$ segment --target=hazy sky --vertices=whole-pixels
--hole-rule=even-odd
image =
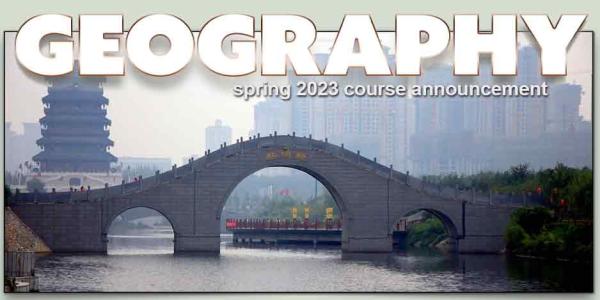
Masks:
[[[241,136],[247,137],[249,132],[253,127],[253,105],[264,99],[254,99],[247,102],[232,96],[232,88],[234,84],[264,82],[259,76],[253,75],[240,78],[229,78],[208,72],[195,56],[191,63],[181,72],[173,76],[158,78],[142,74],[129,63],[126,67],[126,77],[110,77],[104,85],[104,95],[109,99],[108,116],[112,121],[110,138],[115,141],[115,145],[110,151],[117,156],[158,157],[169,157],[175,163],[180,163],[182,158],[194,154],[201,154],[204,150],[204,129],[219,119],[233,128],[233,140]],[[14,52],[14,41],[15,33],[6,33],[5,47],[6,55],[6,85],[5,114],[7,122],[12,122],[14,130],[21,131],[20,122],[37,122],[43,115],[41,97],[47,94],[45,80],[24,70],[18,65]],[[569,51],[567,81],[582,84],[584,91],[580,113],[586,119],[591,119],[592,55],[592,46],[591,32],[578,34]],[[313,50],[317,52],[326,52],[330,47],[334,36],[319,35],[318,41]],[[392,33],[382,33],[380,36],[384,44],[391,48],[394,38]],[[447,53],[436,61],[449,61],[451,48]],[[519,34],[520,44],[528,44],[525,34]],[[270,79],[281,83],[285,78]]]

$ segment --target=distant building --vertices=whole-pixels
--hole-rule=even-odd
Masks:
[[[346,97],[341,92],[339,96],[326,98],[320,97],[297,97],[288,102],[284,103],[291,107],[291,131],[295,132],[297,136],[311,136],[316,139],[326,139],[335,144],[344,144],[345,148],[355,151],[360,149],[361,155],[371,159],[376,157],[379,162],[386,165],[393,164],[395,169],[405,171],[408,167],[408,159],[409,139],[414,129],[414,115],[413,100],[405,97],[373,97],[367,96]],[[407,83],[407,79],[393,76],[366,76],[363,70],[359,68],[352,68],[346,77],[315,77],[288,75],[291,84],[294,89],[299,81],[337,81],[341,90],[346,85],[372,85],[389,84],[398,85]],[[320,65],[324,65],[328,58],[327,54],[317,54],[316,59]],[[388,55],[389,64],[393,65],[393,55]]]
[[[533,168],[550,167],[559,161],[572,166],[591,166],[591,122],[584,122],[579,113],[582,91],[580,85],[562,83],[540,75],[539,54],[535,47],[526,46],[519,48],[518,75],[514,77],[492,76],[491,61],[482,58],[479,76],[465,77],[455,77],[451,66],[443,64],[430,66],[422,75],[413,78],[382,76],[365,76],[361,68],[351,68],[346,77],[325,77],[297,76],[291,71],[288,79],[295,95],[297,83],[316,81],[336,81],[342,89],[345,85],[416,84],[446,85],[451,84],[540,84],[545,81],[550,85],[548,97],[440,97],[433,98],[386,97],[346,97],[341,94],[335,97],[293,97],[289,102],[273,97],[254,106],[254,129],[251,133],[264,135],[276,131],[280,134],[294,134],[322,140],[326,138],[332,143],[344,146],[353,151],[359,150],[367,158],[377,157],[377,161],[385,165],[393,164],[394,168],[401,171],[409,170],[413,175],[446,174],[470,174],[492,170],[504,170],[518,163],[529,163]],[[315,54],[316,61],[321,67],[327,60],[327,54]],[[393,65],[392,56],[389,65]]]
[[[277,98],[269,98],[264,101],[257,103],[254,107],[254,129],[251,135],[260,134],[263,136],[267,135],[276,131],[280,134],[291,134],[291,116],[292,112],[290,103],[285,102]]]
[[[418,79],[419,83],[434,84],[459,84],[463,83],[492,84],[497,83],[540,84],[546,80],[550,86],[548,97],[469,97],[437,98],[433,99],[421,98],[415,101],[415,132],[410,141],[410,170],[414,175],[461,174],[472,174],[484,171],[505,170],[516,164],[527,163],[534,169],[552,167],[558,162],[577,167],[592,166],[591,125],[583,120],[579,113],[582,90],[580,85],[556,82],[540,76],[539,72],[540,68],[539,57],[536,49],[530,46],[519,48],[518,75],[512,78],[494,78],[491,74],[491,66],[489,61],[482,61],[480,67],[480,75],[475,78],[457,78],[453,76],[452,67],[445,65],[435,66],[428,70]]]
[[[131,157],[128,156],[124,157],[119,157],[119,166],[118,168],[121,172],[122,178],[125,182],[129,182],[133,180],[139,176],[146,178],[155,175],[155,171],[163,172],[171,169],[172,166],[170,158],[158,158],[136,157]]]
[[[67,75],[55,77],[49,79],[48,95],[42,98],[45,116],[39,120],[41,127],[41,137],[36,142],[43,150],[32,158],[37,165],[26,174],[27,179],[36,178],[43,182],[47,191],[54,189],[58,191],[87,188],[99,188],[107,184],[111,185],[120,184],[122,177],[119,169],[111,166],[118,159],[108,151],[114,143],[109,138],[109,128],[111,121],[106,117],[107,111],[108,99],[104,97],[102,83],[105,79],[98,77],[80,77],[77,63],[73,72]]]
[[[40,172],[109,172],[110,164],[116,162],[117,158],[108,152],[108,149],[115,144],[108,138],[111,122],[106,116],[106,108],[109,100],[103,96],[103,89],[101,84],[105,79],[96,77],[80,77],[77,70],[68,75],[50,79],[51,85],[48,89],[48,95],[42,98],[45,116],[40,119],[42,137],[37,142],[43,151],[33,157],[34,161],[40,164]]]
[[[146,168],[155,171],[157,170],[161,172],[166,171],[171,169],[172,165],[170,158],[158,158],[136,157],[132,157],[126,156],[124,157],[119,157],[119,164],[123,170],[128,169],[141,169]]]
[[[544,108],[548,99],[544,97],[505,97],[505,105],[505,135],[509,137],[526,137],[539,136],[545,132]],[[519,48],[517,70],[517,75],[512,82],[519,84],[525,84],[529,85],[536,84],[540,84],[549,78],[543,78],[540,74],[541,66],[538,51],[535,47],[529,46]],[[553,93],[552,87],[549,92]]]
[[[580,85],[564,83],[552,86],[550,98],[547,100],[545,110],[545,117],[546,121],[545,128],[545,132],[573,132],[578,129],[578,127],[582,120],[582,118],[579,113],[579,108],[581,100],[582,88]]]
[[[221,120],[216,120],[215,125],[207,127],[205,130],[205,150],[211,149],[211,151],[218,150],[223,143],[231,144],[232,136],[232,131],[231,127],[224,125]]]

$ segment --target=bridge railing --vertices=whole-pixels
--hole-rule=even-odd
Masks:
[[[342,226],[342,219],[328,219],[324,221],[319,221],[319,219],[315,219],[312,221],[308,219],[299,220],[297,219],[273,219],[248,218],[244,219],[227,219],[225,224],[228,231],[245,230],[341,230]]]
[[[174,182],[192,173],[196,170],[230,157],[249,151],[263,150],[284,145],[290,149],[303,149],[313,151],[322,151],[340,159],[354,164],[394,181],[408,185],[424,193],[446,199],[493,205],[517,205],[541,203],[535,196],[527,195],[513,195],[467,190],[457,190],[456,187],[442,186],[416,178],[395,170],[363,156],[358,151],[354,152],[340,146],[324,141],[308,138],[302,138],[291,135],[272,135],[270,136],[256,137],[222,147],[182,166],[174,166],[171,170],[145,178],[138,177],[137,180],[105,188],[90,190],[60,193],[22,193],[14,196],[12,200],[23,202],[43,202],[62,201],[99,200],[109,197],[115,197],[139,192],[154,188],[160,184]]]

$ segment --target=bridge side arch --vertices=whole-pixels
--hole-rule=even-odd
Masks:
[[[178,230],[173,218],[163,211],[150,205],[130,205],[119,209],[107,215],[105,222],[102,226],[102,234],[105,238],[111,226],[116,218],[127,211],[132,209],[139,208],[146,208],[157,212],[165,218],[170,224],[174,234],[175,238],[176,238]]]
[[[451,214],[441,211],[443,210],[427,207],[419,207],[415,208],[408,209],[396,215],[394,219],[394,224],[403,218],[420,211],[424,211],[430,213],[441,221],[449,237],[455,240],[461,239],[461,232],[459,228],[460,223],[452,218]],[[389,229],[393,231],[393,228]]]

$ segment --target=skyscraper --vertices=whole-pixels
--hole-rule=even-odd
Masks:
[[[343,144],[347,148],[353,150],[360,150],[362,155],[371,159],[376,157],[381,164],[393,164],[395,169],[404,170],[408,168],[407,160],[409,137],[413,130],[412,121],[412,102],[409,98],[397,97],[347,97],[341,92],[337,97],[296,97],[289,101],[291,108],[291,130],[299,136],[311,136],[316,139],[326,139],[335,144]],[[288,75],[293,90],[300,81],[314,81],[319,82],[337,81],[341,90],[346,85],[369,85],[390,84],[397,85],[406,83],[406,79],[392,76],[366,76],[363,70],[358,68],[351,68],[346,77],[316,77]],[[328,55],[324,54],[316,54],[315,59],[322,66],[327,61]],[[393,55],[388,55],[389,64],[393,66]]]
[[[253,134],[259,134],[265,136],[276,131],[280,134],[287,134],[291,133],[292,123],[292,104],[283,101],[277,98],[267,98],[266,100],[258,103],[254,107],[254,127]]]
[[[579,108],[581,101],[582,87],[579,85],[567,83],[552,85],[552,93],[546,103],[545,112],[546,123],[545,130],[547,132],[574,132],[582,119],[579,113]]]
[[[540,75],[540,62],[538,50],[530,46],[519,48],[518,75],[511,77],[493,77],[490,61],[482,57],[479,77],[454,77],[450,66],[438,65],[425,71],[419,79],[419,83],[444,85],[449,84],[505,84],[537,85],[546,81],[549,86],[549,97],[462,97],[420,98],[415,100],[416,118],[415,123],[416,131],[411,140],[410,154],[411,170],[414,174],[420,175],[456,173],[461,174],[471,174],[488,170],[505,170],[511,166],[521,163],[528,163],[532,168],[551,167],[557,162],[563,162],[573,166],[591,166],[591,142],[586,140],[589,123],[583,122],[579,112],[581,85],[561,83],[549,78],[545,78]]]
[[[544,107],[547,99],[543,97],[506,97],[506,135],[514,137],[529,137],[541,135],[544,131]],[[540,74],[541,69],[540,58],[537,49],[531,46],[526,46],[519,49],[518,55],[517,74],[514,78],[515,84],[541,84],[545,79]]]
[[[218,150],[223,143],[231,144],[232,135],[232,131],[231,127],[224,125],[221,120],[216,120],[214,125],[210,126],[205,129],[205,149],[208,150],[210,149],[211,151]]]

